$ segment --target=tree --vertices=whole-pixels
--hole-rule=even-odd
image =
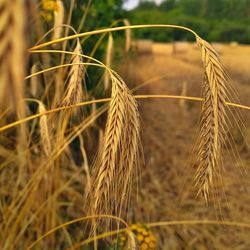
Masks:
[[[163,11],[169,11],[173,10],[176,6],[177,2],[176,0],[167,0],[163,1],[159,6],[159,9]]]
[[[150,0],[140,0],[139,4],[137,8],[137,9],[144,10],[148,10],[157,9],[158,7],[155,3],[154,1]]]
[[[225,18],[226,11],[226,7],[228,3],[228,0],[203,0],[199,2],[201,3],[201,5],[200,7],[203,11],[202,16],[206,18],[217,19]],[[239,0],[237,1],[242,1],[240,0]]]
[[[179,8],[181,9],[184,14],[195,16],[199,16],[201,15],[202,3],[204,1],[200,0],[179,0],[178,3]]]

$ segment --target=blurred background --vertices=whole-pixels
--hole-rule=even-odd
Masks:
[[[196,192],[192,187],[192,170],[189,165],[193,147],[196,140],[200,114],[200,104],[191,102],[168,100],[152,100],[139,101],[142,126],[141,134],[145,161],[141,163],[142,174],[141,179],[142,187],[139,191],[139,200],[137,195],[131,203],[133,217],[135,221],[165,221],[185,219],[212,219],[238,221],[249,223],[250,201],[249,163],[250,113],[245,110],[232,110],[232,117],[242,116],[244,125],[240,121],[233,123],[230,133],[233,139],[232,144],[228,143],[223,152],[224,168],[223,172],[224,186],[219,185],[219,197],[213,197],[208,205],[200,198],[196,198]],[[122,1],[120,5],[121,16],[129,20],[130,24],[173,24],[185,26],[194,30],[203,38],[211,43],[221,60],[224,67],[232,80],[233,92],[231,101],[239,102],[246,105],[250,105],[250,37],[250,0],[164,0],[160,1],[140,0]],[[203,69],[201,59],[201,53],[194,41],[192,34],[180,30],[170,29],[145,29],[132,30],[132,42],[129,54],[118,53],[114,54],[113,66],[123,77],[130,88],[139,88],[134,94],[168,94],[177,95],[200,96],[203,76]],[[181,227],[162,227],[153,230],[157,238],[158,249],[224,249],[248,249],[250,245],[248,237],[248,230],[213,226],[187,226]],[[117,33],[114,40],[117,47],[122,44]],[[241,163],[245,166],[247,172],[241,173]]]
[[[246,44],[250,42],[249,32],[250,12],[250,0],[167,0],[157,1],[143,0],[139,1],[133,0],[127,0],[123,5],[124,9],[129,10],[128,16],[132,24],[141,23],[172,23],[187,26],[195,30],[208,41],[221,42],[226,42],[235,41]],[[139,38],[144,38],[153,39],[154,41],[163,42],[177,40],[190,40],[193,38],[188,34],[177,31],[167,32],[163,31],[141,30],[136,33]]]

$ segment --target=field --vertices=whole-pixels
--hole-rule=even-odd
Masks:
[[[222,4],[228,5],[229,0],[221,0],[220,4],[210,4],[206,1],[165,0],[158,4],[152,1],[141,1],[136,9],[130,12],[124,9],[123,0],[98,1],[26,0],[15,1],[1,0],[0,5],[0,197],[0,250],[157,250],[229,250],[249,250],[250,210],[249,166],[250,162],[250,46],[232,42],[227,44],[206,42],[211,41],[239,41],[250,44],[247,22],[249,18],[249,4],[245,0],[240,3],[230,0],[230,8],[225,6],[223,24],[218,20]],[[153,7],[155,20],[149,25],[143,16],[148,16]],[[172,43],[157,43],[150,40],[159,41],[179,41]],[[175,24],[167,24],[170,17],[176,19]],[[193,12],[195,6],[196,18],[189,11]],[[233,21],[230,13],[235,13]]]
[[[137,209],[142,212],[137,215],[139,219],[148,221],[200,219],[219,219],[245,222],[249,222],[249,176],[238,167],[240,159],[232,157],[234,149],[225,150],[224,195],[222,189],[220,198],[221,206],[221,211],[211,203],[207,206],[202,200],[195,197],[194,192],[188,189],[192,187],[191,170],[188,163],[189,157],[196,139],[200,113],[200,103],[187,101],[159,99],[150,99],[139,102],[142,124],[142,136],[145,159],[145,164],[142,171],[142,191]],[[173,54],[173,44],[160,44],[154,43],[152,51],[139,56],[136,60],[131,61],[125,69],[125,77],[132,86],[147,82],[149,83],[135,93],[140,94],[162,94],[196,96],[200,96],[203,71],[201,64],[200,52],[193,43],[188,44],[186,50]],[[214,226],[188,226],[183,227],[160,228],[160,239],[163,249],[249,249],[250,243],[245,230]],[[250,46],[241,46],[219,45],[224,48],[220,51],[223,64],[232,78],[233,84],[238,94],[241,104],[250,105],[250,75],[249,71],[250,61],[249,54]],[[232,130],[237,148],[247,170],[249,171],[249,151],[235,124]],[[249,144],[250,120],[249,110],[241,110],[246,128],[243,132],[245,139]],[[158,228],[154,231],[159,233]]]

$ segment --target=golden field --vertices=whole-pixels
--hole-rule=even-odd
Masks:
[[[195,192],[192,188],[192,170],[190,166],[190,154],[196,141],[200,115],[200,102],[167,99],[151,99],[139,101],[142,125],[142,137],[145,159],[145,163],[142,168],[142,189],[139,193],[139,205],[135,205],[136,211],[140,211],[137,216],[138,220],[158,221],[165,220],[215,220],[230,221],[249,222],[249,204],[250,200],[249,177],[249,150],[248,146],[250,135],[250,115],[249,110],[233,110],[233,115],[240,113],[243,117],[244,125],[239,129],[237,123],[233,125],[230,132],[233,136],[235,146],[229,145],[229,149],[224,149],[223,156],[224,156],[223,183],[218,183],[220,191],[220,197],[214,197],[207,206],[202,199],[195,197]],[[200,52],[195,44],[185,43],[185,50],[173,53],[173,44],[154,43],[151,50],[139,55],[135,60],[128,59],[123,75],[129,84],[133,87],[142,85],[140,90],[136,90],[136,94],[144,94],[153,95],[164,94],[173,95],[200,96],[203,73]],[[249,230],[205,225],[199,226],[187,225],[157,228],[155,230],[162,249],[248,249],[250,245],[248,237]],[[245,105],[250,105],[250,66],[250,46],[240,45],[235,46],[219,44],[221,61],[232,79],[232,84],[238,97],[237,101]],[[241,167],[241,160],[246,169],[246,173]],[[216,204],[218,198],[220,205]]]

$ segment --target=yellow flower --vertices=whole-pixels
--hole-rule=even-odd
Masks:
[[[126,242],[126,237],[125,236],[121,236],[120,239],[120,240],[124,242],[125,240]]]
[[[150,249],[156,249],[156,242],[150,242],[149,245]]]
[[[50,0],[44,0],[42,3],[42,9],[46,11],[57,11],[58,9],[58,7],[56,1]]]
[[[156,241],[155,237],[152,232],[146,225],[139,224],[135,224],[130,227],[133,233],[135,234],[139,248],[141,250],[155,250],[156,248]]]
[[[137,230],[138,228],[137,224],[134,224],[131,226],[131,230]]]
[[[147,244],[145,243],[143,243],[140,248],[142,250],[148,250],[149,249]]]
[[[156,250],[156,239],[152,232],[146,225],[138,224],[135,224],[131,225],[130,229],[134,235],[139,250]],[[127,235],[123,233],[124,234],[119,235],[118,240],[113,241],[114,246],[118,246],[116,244],[120,247],[119,250],[126,250],[128,241]]]
[[[143,236],[139,234],[138,236],[137,234],[137,238],[139,241],[143,241],[144,237]]]
[[[46,22],[48,22],[52,21],[53,18],[52,13],[48,12],[42,12],[41,15]]]

